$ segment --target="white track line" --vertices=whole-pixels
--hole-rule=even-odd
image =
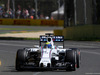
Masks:
[[[98,55],[100,55],[100,53],[96,52],[85,51],[81,51],[81,52],[86,53]]]
[[[87,75],[100,75],[100,73],[84,73]]]
[[[34,42],[30,41],[0,41],[0,42],[7,43],[5,42],[10,43],[27,43],[31,44],[35,42],[33,41]]]
[[[42,72],[35,72],[37,73],[33,74],[34,75],[38,75]]]
[[[25,46],[23,47],[27,46],[26,47],[29,45],[24,45],[12,44],[0,43],[0,45],[4,45],[11,46]]]
[[[14,52],[2,50],[0,50],[0,52],[11,53],[16,53]]]

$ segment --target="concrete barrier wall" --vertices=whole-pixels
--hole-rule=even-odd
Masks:
[[[85,39],[89,40],[96,39],[100,39],[100,25],[86,25],[84,26],[80,26],[70,27],[64,28],[62,34],[65,38],[66,39],[72,39],[75,40],[73,39],[78,40],[87,40]]]
[[[63,26],[64,25],[64,21],[62,20],[43,20],[37,19],[39,20],[26,19],[0,19],[0,25],[29,25],[33,26],[31,25],[40,26]]]

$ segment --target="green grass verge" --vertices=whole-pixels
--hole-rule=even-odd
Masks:
[[[0,40],[39,40],[39,38],[23,38],[11,37],[0,37]]]
[[[31,28],[0,28],[0,30],[34,30]]]
[[[81,38],[79,39],[64,39],[66,40],[77,41],[96,41],[100,42],[100,39],[98,38],[90,38],[92,39],[85,38]]]

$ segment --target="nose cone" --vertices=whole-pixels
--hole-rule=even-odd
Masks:
[[[50,67],[50,63],[44,62],[45,63],[41,63],[40,66],[41,67]]]
[[[42,59],[40,63],[40,66],[42,63],[43,66],[41,67],[49,67],[51,62],[50,59]]]
[[[47,67],[47,64],[49,63],[45,62],[43,64],[44,67]]]

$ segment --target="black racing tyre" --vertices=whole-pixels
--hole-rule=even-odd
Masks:
[[[76,51],[76,56],[77,68],[81,67],[80,66],[81,57],[80,54],[80,50],[76,48],[71,48],[71,49]]]
[[[80,66],[81,57],[80,56],[80,50],[77,49],[76,51],[77,63],[77,68],[81,67]]]
[[[70,67],[66,67],[66,70],[70,69],[69,70],[75,71],[76,69],[76,55],[75,50],[68,50],[67,49],[65,58],[66,62],[68,62],[72,64],[72,66]],[[67,68],[68,68],[68,69],[67,69]]]
[[[51,58],[52,67],[54,67],[56,63],[56,62],[55,58]]]
[[[20,49],[17,51],[16,58],[15,67],[17,71],[22,71],[24,69],[20,67],[26,62],[26,58],[27,54],[26,50]]]

